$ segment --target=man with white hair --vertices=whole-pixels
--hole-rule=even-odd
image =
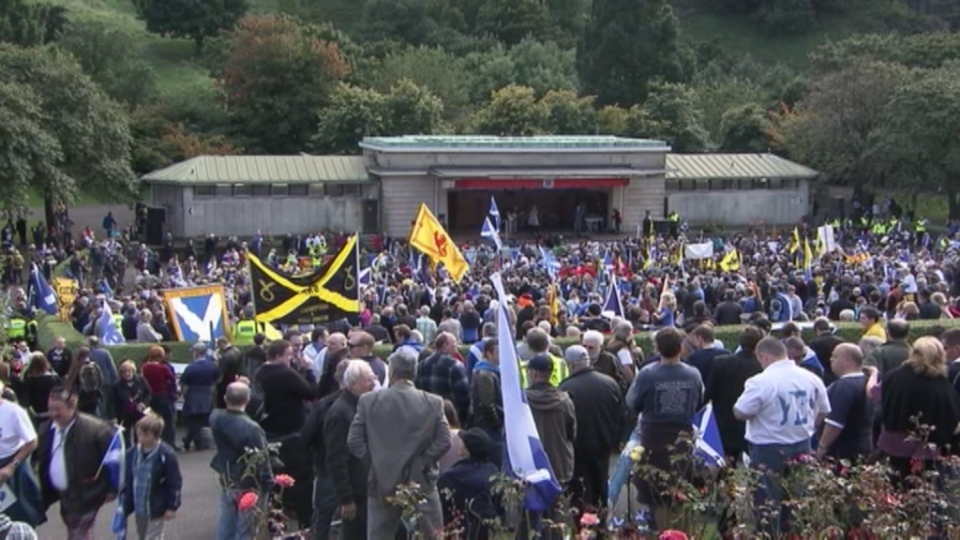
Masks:
[[[423,343],[432,343],[434,340],[438,332],[438,328],[437,324],[430,316],[430,308],[426,306],[422,306],[420,309],[420,317],[416,319],[415,329],[421,333]]]
[[[574,345],[567,348],[564,354],[571,375],[559,385],[559,389],[567,393],[573,402],[578,429],[574,441],[574,467],[572,487],[574,506],[582,511],[588,506],[600,510],[605,504],[610,455],[616,448],[619,441],[624,410],[623,395],[619,386],[613,378],[598,372],[591,367],[589,354],[583,346]]]
[[[586,350],[590,358],[591,367],[597,371],[606,375],[612,378],[616,381],[620,381],[624,379],[621,361],[608,351],[604,350],[604,338],[603,334],[595,330],[589,330],[583,333],[581,344]]]
[[[351,455],[347,447],[347,437],[361,396],[373,390],[377,382],[377,378],[368,362],[361,360],[347,360],[348,364],[343,374],[342,383],[344,390],[330,407],[323,421],[323,440],[325,447],[325,464],[335,494],[339,502],[341,521],[340,534],[343,539],[365,540],[367,534],[366,522],[367,518],[366,486],[368,471],[367,465],[360,459]]]
[[[358,400],[357,411],[347,436],[347,445],[351,453],[370,466],[367,496],[367,522],[368,538],[382,539],[393,538],[401,525],[402,509],[385,499],[394,495],[399,485],[414,482],[418,484],[424,496],[419,508],[421,516],[417,524],[426,539],[435,539],[443,524],[441,504],[436,487],[438,475],[438,460],[449,450],[451,443],[449,427],[443,412],[443,400],[439,397],[417,389],[413,382],[417,376],[418,358],[407,351],[397,351],[388,358],[390,388],[365,394]]]

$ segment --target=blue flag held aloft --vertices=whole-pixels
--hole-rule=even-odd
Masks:
[[[125,342],[124,338],[113,318],[112,310],[108,302],[104,300],[101,314],[95,325],[95,330],[103,345],[114,345]]]
[[[621,297],[619,285],[612,285],[607,288],[607,294],[605,302],[601,312],[603,316],[610,318],[617,317],[624,317],[625,315]],[[615,276],[611,276],[612,284],[620,280]]]
[[[482,225],[481,232],[481,238],[493,241],[498,251],[502,249],[502,243],[497,228],[494,226],[489,217],[486,217]]]
[[[694,417],[693,426],[696,437],[694,452],[695,456],[709,466],[718,468],[724,464],[724,452],[718,425],[713,410],[712,402],[698,412]]]
[[[35,308],[43,311],[50,315],[55,315],[58,311],[58,306],[57,297],[53,289],[46,280],[43,275],[39,270],[36,264],[34,264],[31,271],[29,286],[29,296],[33,298],[33,304]]]
[[[495,199],[492,195],[491,197],[490,206],[488,211],[488,215],[492,222],[492,223],[496,230],[499,230],[501,225],[501,215]]]
[[[501,381],[507,453],[506,470],[529,484],[523,502],[525,510],[540,512],[550,509],[561,491],[537,430],[532,413],[521,385],[520,369],[509,320],[506,311],[508,303],[506,294],[499,273],[494,273],[491,278],[498,295],[499,304],[497,312],[498,346],[500,359]]]

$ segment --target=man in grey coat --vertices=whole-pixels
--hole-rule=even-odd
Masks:
[[[424,537],[429,539],[438,538],[443,526],[441,503],[436,486],[438,475],[438,461],[451,446],[451,435],[443,411],[443,401],[439,397],[417,389],[412,382],[416,376],[418,358],[406,351],[398,351],[389,357],[389,388],[362,395],[358,403],[356,415],[350,427],[347,443],[350,452],[368,465],[369,477],[367,496],[368,538],[393,538],[401,522],[401,508],[386,501],[386,497],[394,496],[400,485],[413,482],[419,485],[424,501],[420,508],[422,515],[418,523]]]

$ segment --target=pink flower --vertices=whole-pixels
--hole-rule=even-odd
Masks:
[[[688,540],[687,534],[681,531],[675,530],[667,530],[660,533],[659,540]]]
[[[241,496],[238,502],[238,509],[241,511],[247,511],[254,507],[257,503],[259,498],[257,494],[252,491],[248,491]]]
[[[599,525],[599,519],[595,513],[584,513],[580,520],[580,525],[583,527],[593,527]]]
[[[274,483],[284,488],[290,488],[295,484],[295,480],[290,476],[286,474],[279,474],[274,478]]]

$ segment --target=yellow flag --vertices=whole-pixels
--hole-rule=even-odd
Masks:
[[[814,258],[813,251],[811,247],[809,239],[805,239],[804,243],[803,258],[803,266],[805,269],[809,269],[813,266]]]
[[[425,254],[434,265],[440,262],[444,264],[454,281],[460,282],[469,269],[469,265],[456,245],[427,206],[422,204],[410,235],[409,244]]]
[[[792,241],[788,247],[788,252],[791,254],[797,253],[796,252],[801,249],[801,242],[799,232],[797,227],[794,227],[792,235]]]
[[[733,249],[722,257],[719,263],[721,270],[725,272],[730,272],[739,271],[740,267],[740,256],[738,250]]]
[[[268,322],[261,322],[263,334],[268,340],[273,341],[277,341],[283,339],[283,334],[274,326]]]

